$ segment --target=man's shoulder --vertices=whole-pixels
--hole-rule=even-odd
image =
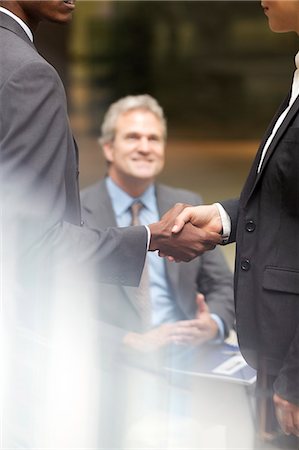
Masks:
[[[80,193],[81,199],[86,198],[100,191],[104,188],[105,184],[104,179],[99,180],[101,181],[97,181],[97,182],[87,186],[85,188],[81,189]]]
[[[6,63],[1,65],[2,80],[4,81],[13,76],[29,71],[33,73],[36,72],[36,67],[40,67],[49,72],[51,67],[52,72],[55,70],[37,51],[31,43],[25,39],[22,38],[18,35],[4,28],[0,28],[0,41],[3,45],[1,49],[1,59]]]
[[[5,55],[8,54],[12,56],[15,52],[19,52],[21,50],[27,54],[38,54],[26,33],[16,21],[6,15],[7,14],[0,13],[0,24],[1,48],[1,55]]]
[[[29,38],[27,43],[27,41],[16,34],[4,28],[0,28],[0,38],[3,45],[1,49],[1,56],[8,58],[12,60],[26,60],[28,57],[36,59],[42,59],[41,57],[30,43]]]
[[[158,196],[162,196],[166,198],[172,199],[176,203],[188,203],[193,205],[197,205],[203,202],[200,194],[194,192],[189,190],[175,187],[167,185],[160,183],[156,183],[156,191]]]

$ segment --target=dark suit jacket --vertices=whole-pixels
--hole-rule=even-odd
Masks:
[[[264,137],[239,200],[223,201],[223,205],[232,218],[232,232],[231,241],[236,240],[237,244],[235,287],[237,327],[240,345],[245,357],[250,364],[261,369],[263,365],[269,373],[276,376],[275,388],[281,396],[294,403],[299,404],[299,180],[299,99],[296,100],[286,118],[276,134],[268,150],[260,172],[256,174],[263,147],[279,115],[287,104],[287,98],[271,123]]]
[[[166,272],[173,298],[180,310],[182,319],[189,319],[194,317],[196,308],[195,300],[196,292],[200,291],[205,295],[211,311],[221,317],[227,331],[232,328],[234,317],[232,275],[220,250],[216,249],[188,263],[171,263],[165,260]],[[120,286],[105,286],[106,296],[100,303],[98,312],[101,319],[118,327],[133,331],[142,331],[140,318],[131,298],[133,294],[132,288]],[[88,226],[99,228],[111,226],[115,226],[116,222],[110,198],[106,188],[106,184],[104,180],[81,191],[82,215]],[[159,211],[161,216],[178,201],[195,205],[201,202],[200,197],[192,192],[173,188],[160,184],[156,184],[156,194]]]
[[[15,255],[16,259],[26,257],[22,264],[24,270],[38,260],[31,270],[38,277],[40,267],[50,270],[55,261],[64,261],[80,268],[88,263],[100,281],[138,285],[146,253],[147,235],[144,227],[99,231],[92,231],[82,226],[78,185],[78,170],[77,151],[68,120],[65,92],[61,81],[55,69],[38,53],[26,34],[17,22],[5,14],[0,13],[0,33],[1,49],[0,82],[1,124],[0,132],[1,154],[1,185],[2,229],[5,233],[5,240],[8,247],[4,249],[6,256]]]

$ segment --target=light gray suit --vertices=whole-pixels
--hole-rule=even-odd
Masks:
[[[232,327],[234,318],[233,289],[232,275],[220,250],[216,249],[188,263],[171,263],[165,260],[167,276],[171,292],[180,312],[182,320],[194,318],[196,310],[195,298],[197,292],[202,292],[205,296],[211,312],[217,314],[223,321],[227,333]],[[133,293],[131,288],[120,286],[105,286],[106,297],[98,305],[100,318],[109,323],[124,329],[134,331],[141,331],[141,321],[132,298]],[[81,194],[82,215],[88,226],[99,229],[103,227],[116,226],[116,220],[104,179],[98,183],[83,190]],[[177,202],[181,202],[196,205],[201,203],[200,197],[189,191],[174,188],[160,184],[156,184],[156,195],[160,216]]]
[[[22,28],[14,19],[0,12],[0,149],[1,259],[1,304],[7,328],[4,367],[9,367],[9,379],[6,384],[5,413],[3,429],[3,443],[7,448],[82,447],[95,446],[88,428],[92,424],[80,416],[81,410],[72,406],[70,399],[74,399],[82,386],[81,380],[77,380],[79,363],[84,359],[84,369],[89,375],[99,354],[92,354],[93,334],[87,335],[93,286],[91,280],[138,285],[146,254],[147,236],[145,227],[92,231],[82,226],[79,195],[77,149],[69,126],[64,88],[56,71],[37,51]],[[58,347],[52,344],[58,336],[62,336],[63,350],[67,361],[72,360],[75,368],[66,365],[57,379],[50,376],[57,367]],[[75,416],[75,424],[80,420],[81,428],[71,424],[72,433],[62,427],[59,420],[60,404],[67,408],[64,418]],[[72,388],[71,394],[59,383],[70,379]],[[47,410],[49,403],[49,393],[57,401],[51,410]],[[87,364],[85,358],[87,351],[90,356]],[[101,292],[97,290],[97,301]],[[5,426],[9,422],[8,434]]]

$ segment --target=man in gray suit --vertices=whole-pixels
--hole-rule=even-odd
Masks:
[[[127,346],[142,351],[156,350],[172,342],[191,345],[197,345],[207,341],[225,338],[232,327],[234,318],[232,275],[225,261],[221,251],[217,249],[187,263],[174,264],[153,254],[148,254],[146,270],[149,276],[150,318],[144,325],[144,312],[136,300],[138,290],[121,286],[105,286],[103,300],[98,304],[99,319],[125,330],[123,340]],[[111,105],[104,118],[100,141],[107,164],[107,177],[99,182],[83,190],[81,194],[82,216],[89,227],[99,229],[111,226],[128,226],[131,221],[130,206],[140,200],[143,206],[140,212],[140,223],[156,221],[177,201],[194,205],[202,202],[200,197],[193,192],[173,188],[156,182],[156,178],[164,167],[164,157],[167,131],[165,117],[162,109],[155,99],[148,95],[126,96]]]
[[[96,274],[96,280],[138,286],[147,249],[152,250],[158,249],[179,259],[188,260],[200,252],[200,239],[194,227],[177,239],[172,239],[170,228],[172,214],[168,214],[162,222],[150,224],[147,229],[143,226],[132,228],[92,231],[82,226],[78,186],[78,162],[76,145],[69,126],[64,88],[56,71],[34,48],[33,33],[41,19],[64,23],[70,20],[75,6],[75,1],[4,1],[0,2],[1,80],[0,101],[2,110],[1,119],[1,184],[2,230],[5,237],[4,259],[10,262],[6,265],[13,274],[5,279],[22,279],[21,286],[32,284],[32,298],[43,298],[45,285],[53,284],[49,280],[61,275],[62,265],[74,281],[74,273],[80,272],[89,265],[86,276]],[[40,329],[44,329],[44,320],[40,321],[30,312],[26,320],[38,322]]]

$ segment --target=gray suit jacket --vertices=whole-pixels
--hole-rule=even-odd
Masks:
[[[49,446],[49,436],[59,432],[56,421],[59,414],[54,405],[49,417],[48,399],[50,391],[59,405],[66,405],[67,389],[61,387],[60,380],[73,378],[73,368],[83,364],[85,373],[92,374],[93,366],[99,360],[90,319],[94,286],[90,281],[95,280],[138,285],[146,254],[147,236],[145,227],[92,231],[82,226],[79,196],[77,150],[69,125],[64,87],[55,69],[40,56],[26,34],[17,22],[6,14],[0,13],[0,199],[1,243],[0,248],[1,292],[1,312],[5,314],[5,366],[10,374],[6,389],[5,408],[9,413],[8,424],[3,435],[4,446],[9,449],[21,443],[23,448],[41,448]],[[71,434],[54,440],[58,447],[78,445],[89,447],[98,446],[92,441],[94,433],[88,433],[84,425],[77,430],[74,426]],[[61,368],[61,379],[54,382],[52,368],[58,354],[57,336],[67,360],[73,362]],[[81,387],[81,382],[74,387],[74,398]]]
[[[205,295],[211,311],[221,317],[225,325],[226,332],[232,327],[234,318],[233,291],[232,275],[220,250],[216,249],[188,263],[171,263],[165,260],[166,272],[173,298],[180,310],[182,319],[189,319],[194,317],[196,309],[195,300],[196,292],[201,292]],[[131,298],[133,293],[131,288],[120,286],[106,286],[106,299],[100,302],[98,313],[100,318],[109,323],[128,330],[141,331],[141,320]],[[99,228],[117,226],[110,198],[106,188],[106,184],[103,180],[81,191],[82,215],[89,227]],[[195,205],[201,203],[200,197],[189,191],[177,189],[160,184],[156,184],[156,194],[159,211],[161,216],[178,201]]]
[[[25,278],[31,277],[34,282],[59,261],[60,268],[63,260],[66,265],[71,264],[72,270],[79,271],[89,263],[90,273],[95,273],[98,281],[138,285],[146,254],[147,236],[145,227],[91,231],[82,226],[78,182],[78,166],[77,149],[69,125],[64,87],[56,71],[37,51],[20,25],[6,14],[0,13],[0,40],[1,44],[0,85],[1,122],[0,134],[1,156],[1,184],[2,230],[5,234],[5,256],[13,261],[17,260],[22,268],[20,275]]]

